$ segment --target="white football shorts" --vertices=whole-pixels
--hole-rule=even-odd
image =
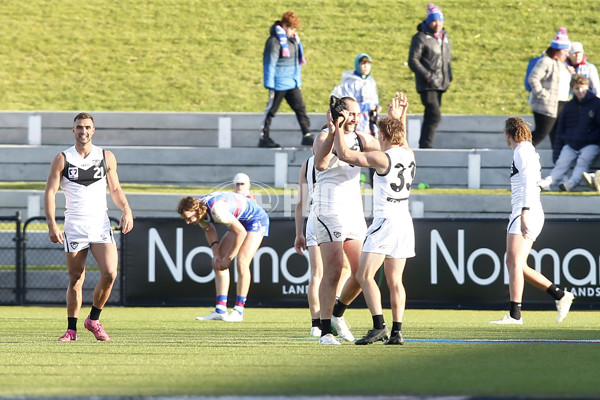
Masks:
[[[385,254],[388,258],[410,258],[415,256],[415,236],[412,218],[410,216],[407,218],[376,218],[370,226],[367,232],[362,251],[369,253]]]
[[[307,247],[317,246],[318,245],[317,238],[315,230],[315,225],[314,220],[315,222],[314,213],[310,211],[306,222],[306,230],[305,234],[306,244]]]
[[[315,215],[314,220],[315,220],[314,227],[316,234],[318,244],[327,242],[344,241],[350,239],[363,241],[367,230],[366,223],[362,211],[361,213],[350,216],[346,214],[342,216],[338,215]]]
[[[66,217],[64,227],[64,246],[65,252],[74,252],[88,248],[90,244],[99,243],[115,243],[115,240],[108,215],[104,215],[104,219],[98,220],[96,219],[92,220],[88,218]]]
[[[541,232],[545,221],[545,217],[542,207],[538,208],[534,208],[530,209],[527,215],[527,222],[529,230],[529,233],[527,237],[534,241],[535,241]],[[521,224],[521,210],[517,210],[519,211],[511,214],[507,228],[507,233],[511,234],[522,235]]]

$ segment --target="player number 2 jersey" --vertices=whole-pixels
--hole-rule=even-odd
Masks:
[[[60,185],[65,194],[66,202],[66,206],[65,217],[74,216],[78,217],[103,218],[107,209],[107,182],[106,178],[107,170],[107,166],[103,149],[96,146],[92,146],[92,150],[84,159],[76,150],[74,146],[62,152],[65,158],[65,165],[62,174]]]

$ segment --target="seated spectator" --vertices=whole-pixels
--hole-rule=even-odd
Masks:
[[[589,80],[583,76],[576,74],[571,81],[571,87],[575,97],[566,104],[559,118],[553,153],[553,159],[555,166],[548,177],[541,180],[538,184],[542,190],[550,190],[551,185],[557,183],[560,191],[570,191],[578,185],[584,172],[588,171],[592,162],[600,152],[600,99],[589,90]],[[574,163],[572,175],[563,180]]]
[[[600,170],[597,170],[593,173],[583,172],[583,177],[589,187],[599,192],[600,192]]]

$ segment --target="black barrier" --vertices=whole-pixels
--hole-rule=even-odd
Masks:
[[[17,212],[14,216],[0,216],[0,305],[11,305],[22,304],[22,246],[21,221],[21,212]]]
[[[408,260],[404,277],[409,307],[428,307],[486,309],[505,308],[508,301],[508,279],[504,264],[507,220],[498,219],[414,219],[417,257]],[[185,225],[181,219],[136,218],[136,229],[124,236],[126,251],[124,256],[125,294],[125,305],[157,306],[161,305],[212,306],[215,300],[214,275],[210,267],[211,251],[201,229],[196,226]],[[600,287],[598,280],[600,262],[596,236],[599,219],[548,220],[529,257],[529,265],[541,271],[560,287],[573,292],[577,298],[573,308],[600,308]],[[277,306],[284,307],[307,306],[306,293],[309,274],[308,259],[295,253],[293,246],[294,234],[294,221],[290,219],[271,219],[270,237],[265,239],[251,266],[252,280],[247,305],[252,306]],[[526,284],[524,299],[524,308],[553,308],[554,303],[548,295]],[[381,268],[377,276],[385,303],[389,296]],[[233,273],[229,296],[235,296],[235,277]],[[364,305],[361,295],[354,305]]]

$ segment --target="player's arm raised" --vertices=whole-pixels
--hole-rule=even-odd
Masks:
[[[335,126],[338,124],[330,124],[330,128],[335,129],[334,144],[335,151],[339,159],[355,166],[375,168],[377,172],[383,173],[387,170],[389,163],[389,159],[386,154],[378,150],[374,150],[367,152],[363,152],[351,150],[346,144],[344,138],[344,134]]]

